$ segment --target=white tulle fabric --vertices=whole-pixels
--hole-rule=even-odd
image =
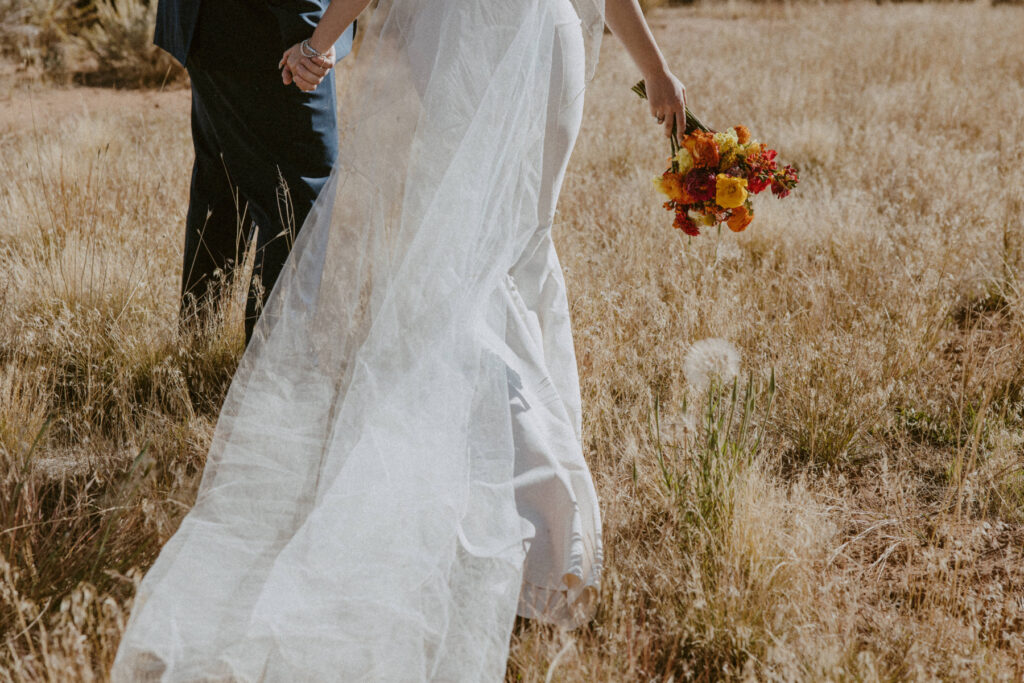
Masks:
[[[581,118],[587,63],[603,28],[601,5],[588,0],[382,0],[371,19],[344,101],[341,162],[302,230],[228,393],[214,436],[197,500],[141,584],[111,675],[114,681],[477,681],[503,678],[514,615],[519,614],[571,626],[588,619],[595,606],[601,563],[600,520],[594,488],[581,450],[579,390],[564,282],[550,234],[555,202]]]

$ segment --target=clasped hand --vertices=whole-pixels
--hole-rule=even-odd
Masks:
[[[336,53],[333,45],[320,57],[309,58],[304,55],[300,43],[294,45],[284,53],[278,65],[281,70],[282,80],[285,85],[295,84],[299,89],[305,92],[313,92],[334,66],[336,61]]]

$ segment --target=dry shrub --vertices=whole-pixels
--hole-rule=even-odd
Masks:
[[[157,2],[144,0],[93,0],[86,2],[75,0],[0,0],[0,55],[15,59],[21,66],[37,69],[51,80],[64,83],[70,80],[95,85],[130,87],[158,86],[184,79],[184,69],[169,55],[153,44]]]
[[[159,85],[182,79],[185,71],[170,55],[153,44],[157,2],[142,0],[95,0],[96,17],[94,22],[81,33],[80,40],[96,63],[95,71],[82,74],[83,80],[90,83],[107,83],[131,87]]]
[[[47,417],[51,410],[49,403],[52,390],[44,373],[32,372],[30,368],[24,367],[14,363],[9,363],[0,369],[0,453],[7,454],[30,451],[34,441],[42,434]]]
[[[96,671],[96,662],[112,661],[127,617],[120,601],[111,595],[101,594],[89,583],[81,583],[55,606],[49,602],[42,606],[20,594],[15,587],[21,582],[17,572],[0,553],[0,611],[12,610],[16,616],[16,624],[6,633],[8,648],[24,652],[10,659],[0,674],[5,681],[61,680],[94,681],[103,677]]]
[[[74,44],[73,35],[82,25],[82,15],[75,7],[73,0],[0,0],[0,56],[13,58],[22,65],[35,67],[63,79],[73,58]]]

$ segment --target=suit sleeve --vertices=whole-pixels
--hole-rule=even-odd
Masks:
[[[310,37],[326,7],[327,1],[311,0],[266,0],[268,7],[277,19],[281,42],[282,51],[301,41]]]
[[[268,6],[277,19],[281,38],[281,52],[297,43],[310,37],[325,10],[329,0],[266,0]],[[341,59],[351,51],[354,34],[355,23],[342,34],[336,45],[337,59]]]

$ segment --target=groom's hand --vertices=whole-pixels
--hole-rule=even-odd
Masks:
[[[285,85],[295,84],[299,89],[305,92],[313,92],[326,76],[336,61],[334,45],[320,57],[310,58],[303,55],[300,44],[296,44],[287,50],[283,55],[279,65],[282,71],[282,80]]]

